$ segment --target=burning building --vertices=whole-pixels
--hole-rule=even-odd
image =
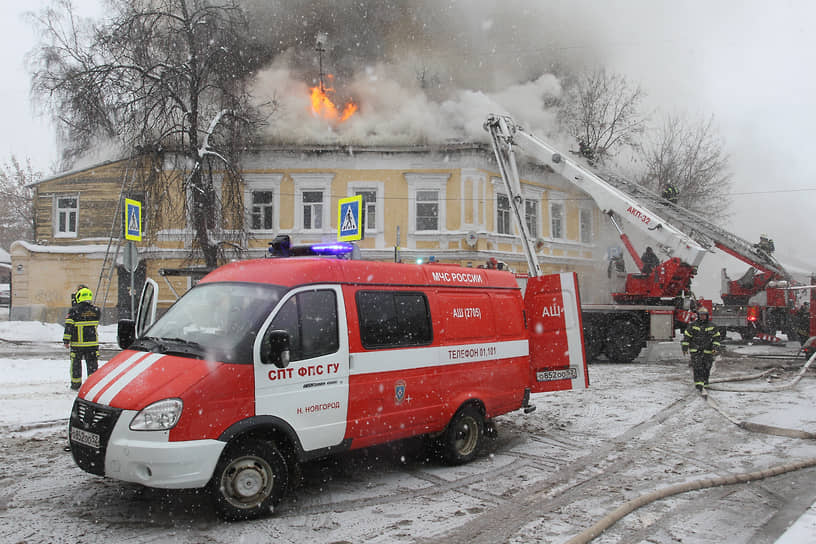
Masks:
[[[214,238],[222,237],[226,257],[241,259],[265,256],[268,242],[279,234],[288,234],[296,244],[337,239],[337,201],[343,197],[363,195],[365,203],[365,239],[358,243],[363,259],[415,261],[435,260],[476,267],[494,258],[518,273],[527,271],[512,213],[482,124],[488,112],[511,112],[537,129],[555,127],[555,115],[545,104],[561,91],[558,78],[528,65],[523,71],[544,74],[503,80],[496,74],[509,73],[510,65],[494,58],[491,83],[470,56],[460,58],[452,45],[445,72],[422,54],[428,44],[441,38],[415,34],[439,18],[434,3],[423,3],[424,17],[414,12],[398,25],[385,24],[393,14],[375,2],[355,2],[342,16],[325,11],[300,25],[306,5],[281,13],[277,28],[292,29],[293,35],[280,34],[281,47],[269,65],[255,76],[252,93],[259,105],[272,104],[267,131],[240,158],[240,194],[232,194],[219,180],[230,174],[215,171],[213,189],[217,205],[208,221]],[[191,259],[195,249],[190,217],[170,218],[154,211],[162,206],[185,209],[184,189],[156,195],[140,183],[158,167],[142,155],[132,158],[101,162],[44,180],[35,185],[36,239],[34,243],[16,242],[11,249],[14,273],[11,319],[62,320],[78,282],[94,287],[96,303],[104,308],[107,321],[130,314],[133,300],[147,277],[161,278],[159,300],[166,305],[192,286],[202,263]],[[525,218],[545,272],[573,270],[589,274],[601,256],[598,246],[600,214],[592,201],[554,173],[531,163],[523,176]],[[125,197],[143,202],[146,220],[136,262],[123,260],[121,202]],[[337,75],[324,73],[322,48],[303,47],[303,40],[328,21],[340,43],[325,50]],[[256,17],[259,27],[277,7]],[[480,87],[465,84],[481,77]],[[188,275],[169,274],[184,268]],[[401,54],[399,64],[388,59]]]

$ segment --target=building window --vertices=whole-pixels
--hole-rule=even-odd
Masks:
[[[584,208],[581,208],[579,213],[580,227],[580,241],[583,243],[592,243],[592,210]]]
[[[57,196],[55,202],[55,224],[56,226],[55,237],[76,237],[78,232],[77,228],[79,205],[79,199],[78,195],[72,195],[70,196]]]
[[[528,233],[532,238],[538,238],[538,201],[531,199],[525,199],[525,220]]]
[[[315,230],[322,229],[323,207],[323,191],[303,191],[302,195],[303,215],[303,226],[304,230]]]
[[[356,190],[353,196],[362,196],[364,204],[365,226],[365,230],[368,232],[372,232],[377,230],[377,217],[376,212],[377,194],[376,190]]]
[[[563,204],[557,203],[552,203],[550,206],[551,228],[551,238],[556,239],[564,238],[564,217]]]
[[[408,186],[409,201],[409,237],[407,241],[407,247],[412,247],[413,240],[410,235],[415,233],[422,235],[425,240],[428,235],[437,233],[446,226],[446,187],[451,174],[423,173],[415,173],[411,172],[403,174]]]
[[[508,196],[500,194],[498,194],[496,200],[496,231],[500,234],[512,234],[511,228],[510,205]]]
[[[439,230],[439,192],[434,190],[419,190],[416,194],[416,231],[434,231]]]
[[[279,228],[280,192],[280,185],[283,175],[276,173],[267,173],[261,174],[255,173],[245,175],[244,201],[246,214],[245,223],[249,231],[274,231]]]
[[[251,230],[270,230],[274,229],[274,192],[270,190],[253,190],[251,193]]]

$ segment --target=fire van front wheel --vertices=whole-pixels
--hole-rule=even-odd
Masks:
[[[288,480],[288,471],[285,459],[273,443],[260,440],[247,440],[228,448],[216,468],[212,483],[216,509],[220,516],[226,520],[240,520],[253,519],[269,513],[280,500],[286,491]]]
[[[480,411],[475,406],[468,406],[459,410],[450,422],[442,438],[442,453],[446,461],[450,464],[461,464],[469,462],[475,458],[482,443],[485,425],[484,418]]]

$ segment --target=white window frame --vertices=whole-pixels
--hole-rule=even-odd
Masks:
[[[247,227],[247,231],[254,233],[269,233],[279,231],[280,225],[280,185],[284,174],[244,174],[245,187],[244,192],[245,214],[245,219]],[[271,228],[267,229],[256,229],[252,228],[253,205],[253,193],[261,191],[269,191],[273,192],[273,224]]]
[[[53,230],[55,238],[77,238],[78,234],[80,203],[80,193],[63,193],[54,195],[53,204]],[[75,215],[74,228],[73,232],[69,230],[59,231],[59,225],[60,215],[64,212],[70,214],[71,209]],[[71,198],[75,199],[77,205],[73,208],[59,208],[59,199]],[[68,221],[66,225],[71,224]]]
[[[310,173],[308,174],[290,174],[295,186],[295,229],[304,233],[326,233],[332,230],[330,222],[330,210],[332,203],[331,184],[335,174],[331,173]],[[313,192],[318,191],[323,192],[321,216],[321,228],[304,228],[303,197],[304,192]]]
[[[564,199],[559,197],[554,198],[551,194],[549,205],[549,226],[550,238],[554,240],[562,240],[566,239],[566,208]],[[554,220],[555,216],[554,209],[559,207],[560,211],[560,229],[561,231],[558,237],[554,231]]]
[[[594,214],[592,209],[587,207],[579,207],[579,242],[586,244],[591,244],[593,241]],[[587,213],[588,219],[588,229],[584,229],[583,215]]]
[[[446,189],[450,174],[425,173],[403,173],[408,184],[409,192],[409,233],[421,235],[429,235],[438,234],[446,230],[446,212],[447,204]],[[437,230],[416,230],[416,217],[417,195],[419,191],[429,191],[433,190],[438,192],[438,200],[439,210],[437,226]]]
[[[349,182],[347,189],[347,196],[356,196],[357,192],[374,192],[376,196],[375,203],[366,203],[366,208],[372,204],[374,205],[375,220],[374,225],[371,225],[368,216],[368,209],[364,210],[366,214],[365,232],[369,234],[384,233],[384,219],[385,213],[384,190],[384,184],[381,182]]]

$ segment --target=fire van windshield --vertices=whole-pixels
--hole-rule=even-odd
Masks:
[[[130,348],[229,363],[252,364],[252,348],[255,338],[264,322],[288,288],[273,285],[232,282],[199,284],[189,291],[172,306]]]

